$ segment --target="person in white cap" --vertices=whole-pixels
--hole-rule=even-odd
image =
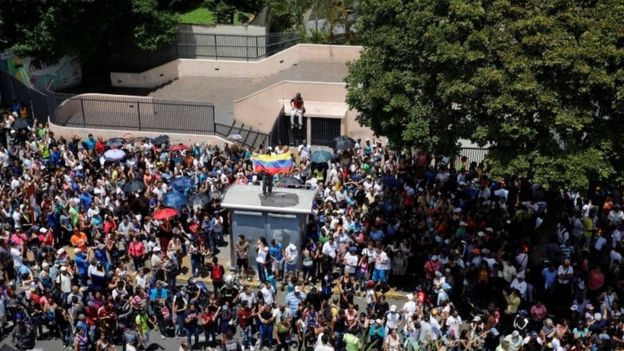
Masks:
[[[405,302],[402,308],[403,318],[406,321],[410,321],[412,316],[416,311],[417,306],[414,300],[414,295],[410,293],[408,293],[407,295],[406,293],[407,302]]]
[[[397,310],[397,306],[395,305],[391,305],[389,310],[386,314],[385,317],[386,321],[385,328],[385,334],[383,335],[387,336],[389,332],[390,329],[394,329],[398,328],[399,323],[401,320],[401,315]]]
[[[508,342],[508,346],[507,351],[518,351],[523,345],[524,340],[523,338],[517,330],[515,330],[510,334],[506,336],[505,336],[504,340]]]
[[[298,252],[296,245],[290,243],[284,250],[285,269],[285,273],[283,275],[283,281],[286,282],[288,276],[293,276],[297,277],[298,276],[297,272],[297,268]]]

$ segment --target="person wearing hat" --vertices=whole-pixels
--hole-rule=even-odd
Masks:
[[[518,330],[514,330],[510,335],[505,336],[504,341],[506,341],[508,345],[509,346],[505,349],[508,351],[517,351],[521,349],[523,345],[524,341]]]
[[[283,252],[285,267],[285,271],[283,275],[283,282],[287,282],[286,281],[288,277],[298,277],[297,270],[297,265],[299,254],[296,246],[292,243],[288,244]]]
[[[413,315],[415,314],[417,307],[414,296],[411,292],[406,295],[407,300],[404,304],[401,310],[403,314],[403,320],[406,321],[410,321]]]

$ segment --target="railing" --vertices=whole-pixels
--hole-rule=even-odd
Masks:
[[[42,123],[51,122],[60,126],[83,128],[97,128],[119,130],[150,131],[197,134],[219,135],[226,138],[233,134],[241,134],[241,143],[252,148],[257,148],[268,143],[268,135],[241,125],[224,125],[215,122],[214,106],[208,103],[189,101],[162,100],[149,97],[105,95],[95,94],[73,95],[39,90],[29,87],[6,71],[0,70],[0,96],[4,105],[9,105],[14,100],[28,104],[31,117]]]
[[[456,168],[459,168],[461,164],[461,157],[466,156],[469,162],[475,162],[479,163],[484,161],[486,156],[487,156],[488,150],[487,148],[471,147],[462,147],[459,154],[455,160],[455,164]]]
[[[261,147],[269,145],[270,142],[268,134],[253,130],[251,127],[247,127],[243,124],[238,126],[234,123],[230,125],[215,123],[215,134],[226,138],[230,138],[234,135],[239,135],[240,137],[238,141],[239,142],[253,149],[260,149]]]
[[[91,94],[86,94],[72,97],[62,103],[55,112],[51,121],[56,124],[73,127],[113,129],[143,131],[161,131],[181,133],[206,134],[215,134],[214,108],[212,104],[190,101],[159,100],[148,97],[118,96]]]
[[[271,33],[264,35],[234,35],[201,33],[181,30],[177,33],[175,42],[168,46],[154,51],[145,51],[133,46],[126,47],[114,56],[112,62],[112,71],[125,72],[141,72],[166,63],[179,58],[188,59],[202,58],[234,60],[257,60],[268,57],[298,43],[300,37],[295,33]]]
[[[258,35],[254,36],[246,35],[226,35],[218,34],[198,33],[187,31],[179,31],[177,35],[177,49],[179,58],[200,58],[247,60],[245,61],[262,59],[296,44],[300,37],[295,33],[272,33],[265,35]]]

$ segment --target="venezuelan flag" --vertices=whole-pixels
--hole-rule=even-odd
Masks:
[[[289,174],[294,164],[290,153],[283,153],[285,154],[273,155],[253,155],[251,159],[253,163],[255,172],[260,172],[267,173],[272,175],[281,174]]]

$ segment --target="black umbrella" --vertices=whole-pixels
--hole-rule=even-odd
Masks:
[[[140,192],[144,190],[145,186],[143,182],[138,180],[133,181],[125,184],[123,190],[125,193]]]
[[[17,130],[21,129],[25,129],[30,127],[29,121],[28,121],[25,119],[16,119],[12,125],[13,129]]]
[[[110,148],[118,148],[124,144],[126,142],[125,139],[121,138],[109,138],[111,139],[107,140],[106,145]]]
[[[150,139],[150,140],[153,145],[157,145],[159,146],[163,144],[169,144],[170,140],[168,136],[169,135],[160,135],[160,136]]]
[[[303,185],[303,182],[299,179],[295,177],[291,176],[284,176],[279,179],[277,183],[278,185],[287,187],[289,186],[298,187]]]
[[[351,149],[355,147],[356,141],[353,139],[349,137],[345,136],[341,136],[334,138],[331,143],[331,147],[336,151],[345,150]]]

